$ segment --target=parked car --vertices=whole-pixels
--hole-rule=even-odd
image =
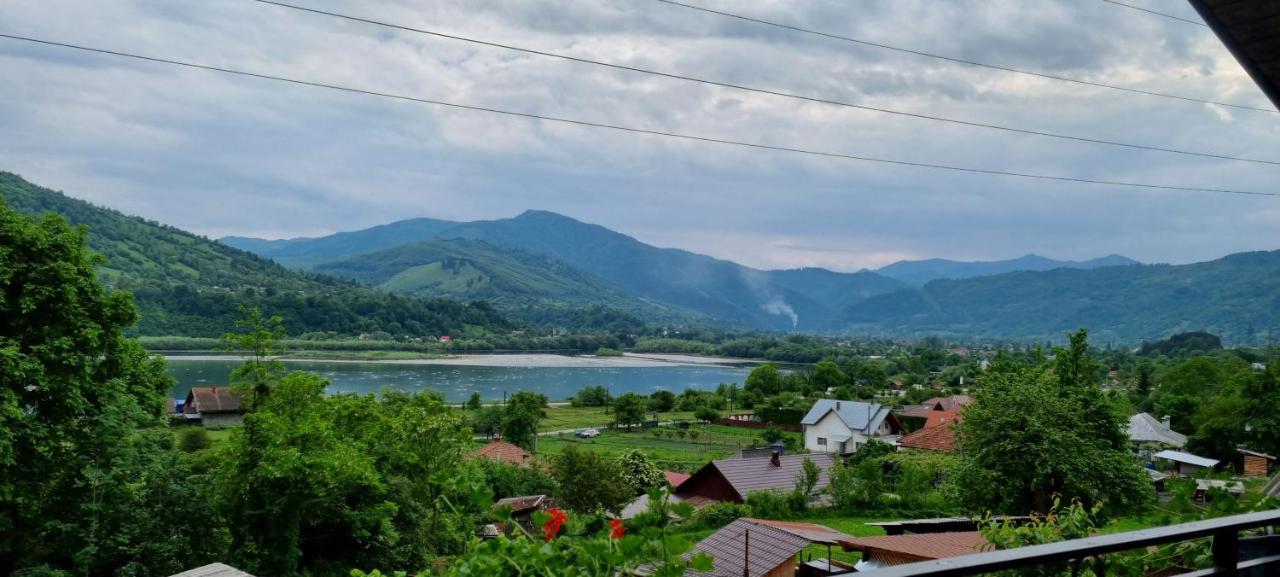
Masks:
[[[580,429],[575,432],[575,436],[582,438],[591,438],[599,436],[600,432],[594,428],[586,428],[584,429]]]

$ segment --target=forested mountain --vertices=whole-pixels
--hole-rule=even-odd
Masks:
[[[313,270],[359,281],[393,292],[415,295],[489,301],[502,310],[512,312],[539,324],[551,321],[560,326],[574,327],[579,324],[574,318],[559,318],[572,312],[569,307],[602,306],[654,321],[671,322],[709,321],[710,319],[691,311],[647,301],[557,260],[511,248],[503,248],[481,241],[462,239],[433,239],[406,244],[383,250],[318,265]]]
[[[864,332],[904,335],[934,334],[1031,339],[1059,339],[1068,331],[1087,326],[1097,342],[1115,341],[1128,343],[1163,338],[1175,333],[1202,330],[1220,335],[1229,343],[1255,344],[1280,335],[1280,251],[1234,254],[1217,260],[1185,265],[1141,265],[1012,273],[959,280],[936,280],[922,287],[876,296],[851,306],[843,316],[847,329]]]
[[[959,261],[944,259],[931,259],[915,261],[899,261],[876,270],[878,274],[899,280],[913,286],[922,286],[930,281],[940,279],[961,279],[1022,271],[1043,271],[1061,268],[1088,269],[1110,266],[1122,266],[1140,264],[1136,261],[1119,255],[1112,255],[1084,261],[1070,261],[1056,260],[1033,254],[1029,254],[1015,259],[992,261]]]
[[[683,250],[654,247],[617,232],[547,211],[528,211],[514,218],[464,223],[434,231],[422,231],[422,239],[468,239],[549,259],[539,264],[562,276],[573,270],[576,279],[589,279],[583,289],[627,311],[661,322],[665,317],[654,312],[692,311],[727,323],[756,328],[816,330],[829,327],[832,316],[862,298],[902,288],[900,282],[867,272],[840,273],[819,269],[763,271]],[[406,276],[393,280],[394,275],[432,262],[408,257],[404,251],[378,255],[377,263],[364,268],[358,261],[373,256],[368,254],[312,267],[386,285],[390,289],[424,293],[436,290],[462,298],[482,298],[496,287],[472,280],[470,285],[445,282],[432,267],[405,272]],[[553,300],[565,300],[564,277],[552,280],[525,267],[512,267],[509,258],[489,253],[471,259],[472,274],[484,267],[491,278],[502,271],[500,284],[506,287],[530,288],[545,291],[540,296]],[[225,240],[270,257],[274,248],[261,248],[263,240],[229,239]],[[601,285],[625,292],[632,299],[627,304],[597,290]],[[344,238],[364,239],[373,229],[346,233]],[[305,241],[311,245],[340,236]],[[637,300],[659,308],[634,306]],[[376,269],[377,275],[362,276]]]
[[[432,237],[460,223],[451,221],[428,218],[416,218],[349,232],[342,232],[322,237],[273,240],[231,236],[218,239],[224,244],[254,253],[290,267],[309,269],[321,263],[343,259],[352,256],[394,247]]]
[[[106,258],[100,275],[107,287],[132,291],[142,314],[137,333],[153,335],[215,336],[232,329],[239,305],[259,306],[266,311],[284,316],[291,335],[312,331],[333,331],[343,334],[384,331],[394,334],[433,335],[461,332],[466,326],[507,330],[510,323],[488,305],[465,305],[453,300],[412,298],[388,294],[348,280],[288,269],[270,260],[170,227],[89,204],[28,182],[16,175],[0,171],[0,200],[26,214],[58,213],[74,224],[87,226],[90,245]]]

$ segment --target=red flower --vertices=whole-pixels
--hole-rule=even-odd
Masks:
[[[567,519],[566,513],[557,508],[552,508],[548,510],[549,517],[542,527],[545,539],[549,543],[559,532],[563,524]]]
[[[621,539],[625,532],[625,528],[622,522],[617,519],[611,519],[610,522],[611,529],[610,536],[611,539]]]

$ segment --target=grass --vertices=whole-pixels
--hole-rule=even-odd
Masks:
[[[692,471],[711,460],[734,456],[740,449],[752,446],[753,439],[738,435],[721,433],[710,427],[705,430],[696,426],[689,429],[698,433],[695,440],[688,436],[680,437],[675,427],[662,427],[658,429],[625,431],[609,429],[602,430],[598,437],[587,439],[576,438],[570,433],[553,436],[542,436],[539,440],[538,453],[545,456],[556,455],[567,446],[574,445],[581,449],[593,451],[610,458],[615,457],[628,449],[639,449],[662,467],[682,471]],[[661,431],[660,436],[654,431]]]
[[[613,413],[606,414],[603,407],[550,406],[546,410],[546,417],[539,423],[539,432],[545,432],[578,429],[592,427],[600,428],[609,426],[613,420]],[[759,438],[761,431],[737,427],[710,425],[705,429],[727,435]],[[663,422],[678,421],[696,421],[692,411],[659,413],[658,419]]]
[[[879,527],[866,524],[873,522],[891,521],[896,519],[824,516],[820,515],[787,520],[792,521],[819,524],[855,537],[878,536],[885,535],[885,531]],[[830,551],[830,559],[853,565],[860,560],[862,554],[855,552],[847,552],[837,546],[831,546]],[[828,546],[813,544],[802,550],[801,555],[802,560],[806,561],[810,559],[828,558]]]

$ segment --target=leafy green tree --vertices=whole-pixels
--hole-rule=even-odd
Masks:
[[[578,391],[576,395],[570,400],[573,406],[585,406],[589,407],[606,406],[611,400],[610,396],[606,387],[602,386],[588,386]]]
[[[805,458],[802,462],[802,470],[797,475],[795,479],[795,491],[802,496],[806,503],[814,498],[816,493],[816,487],[821,475],[821,468],[809,458]]]
[[[479,392],[473,392],[464,405],[464,408],[470,411],[477,411],[481,409],[483,405]]]
[[[494,498],[500,499],[511,497],[531,495],[555,495],[558,489],[555,478],[542,467],[528,467],[486,459],[477,459],[476,461],[484,476],[484,483],[492,489]]]
[[[771,425],[763,430],[761,434],[762,439],[767,443],[772,444],[780,442],[786,437],[785,433],[781,428]]]
[[[567,509],[582,512],[606,511],[617,513],[634,497],[622,469],[615,462],[607,460],[595,452],[578,450],[574,445],[569,445],[553,459],[553,473],[559,485],[558,502]]]
[[[1049,511],[1056,495],[1092,503],[1103,502],[1116,513],[1147,508],[1154,499],[1150,481],[1129,451],[1120,416],[1114,412],[1097,385],[1091,382],[1087,349],[1079,345],[1084,335],[1077,333],[1071,349],[1058,352],[1057,370],[1050,374],[1040,366],[1025,366],[1009,360],[992,364],[957,434],[963,457],[954,474],[962,502],[972,511],[989,510],[1014,514]]]
[[[769,363],[755,368],[749,373],[744,382],[744,390],[758,393],[764,396],[768,396],[777,394],[782,391],[782,374],[776,365]]]
[[[662,486],[667,482],[662,471],[642,452],[636,449],[627,449],[617,457],[616,463],[623,472],[627,484],[635,495],[639,495],[651,488]]]
[[[121,563],[120,547],[132,547],[139,533],[117,534],[113,530],[137,520],[128,514],[137,503],[118,481],[137,482],[141,469],[117,467],[115,461],[133,450],[138,429],[160,424],[164,393],[171,385],[162,360],[153,359],[123,331],[138,319],[132,299],[125,293],[104,291],[96,273],[103,259],[88,251],[85,228],[71,228],[62,218],[50,215],[34,221],[0,204],[0,432],[0,529],[0,574],[9,574],[18,568],[42,565],[85,574],[108,573]]]
[[[265,317],[260,309],[240,306],[241,318],[235,322],[237,331],[222,335],[222,339],[226,348],[244,353],[248,357],[243,364],[232,371],[231,383],[237,390],[246,406],[251,408],[268,394],[284,373],[283,365],[276,357],[280,352],[275,343],[286,336],[282,318],[278,316]]]
[[[694,416],[699,420],[710,423],[720,418],[720,413],[710,406],[702,405],[697,408]]]
[[[177,447],[181,452],[192,453],[209,448],[211,444],[211,440],[206,430],[203,427],[195,426],[181,429],[177,435]]]
[[[847,384],[848,378],[845,374],[835,362],[830,360],[824,360],[813,365],[810,380],[811,387],[815,390],[822,392]]]
[[[675,395],[671,391],[663,390],[658,390],[651,394],[649,398],[649,409],[656,412],[662,413],[672,411],[675,407],[676,399]]]
[[[627,427],[643,423],[647,406],[647,400],[641,395],[634,393],[627,393],[620,396],[613,402],[614,414],[614,421],[618,426]]]
[[[231,528],[231,559],[236,565],[257,573],[287,575],[311,571],[329,571],[365,562],[364,553],[400,539],[393,522],[397,506],[389,500],[387,486],[374,467],[373,458],[346,441],[333,424],[324,395],[325,380],[300,372],[284,376],[245,419],[245,432],[232,435],[220,457],[227,463],[217,478],[219,497]]]
[[[539,422],[546,416],[545,409],[548,401],[545,395],[538,393],[526,391],[520,391],[511,396],[503,413],[501,425],[501,432],[504,439],[527,450],[533,450]]]

